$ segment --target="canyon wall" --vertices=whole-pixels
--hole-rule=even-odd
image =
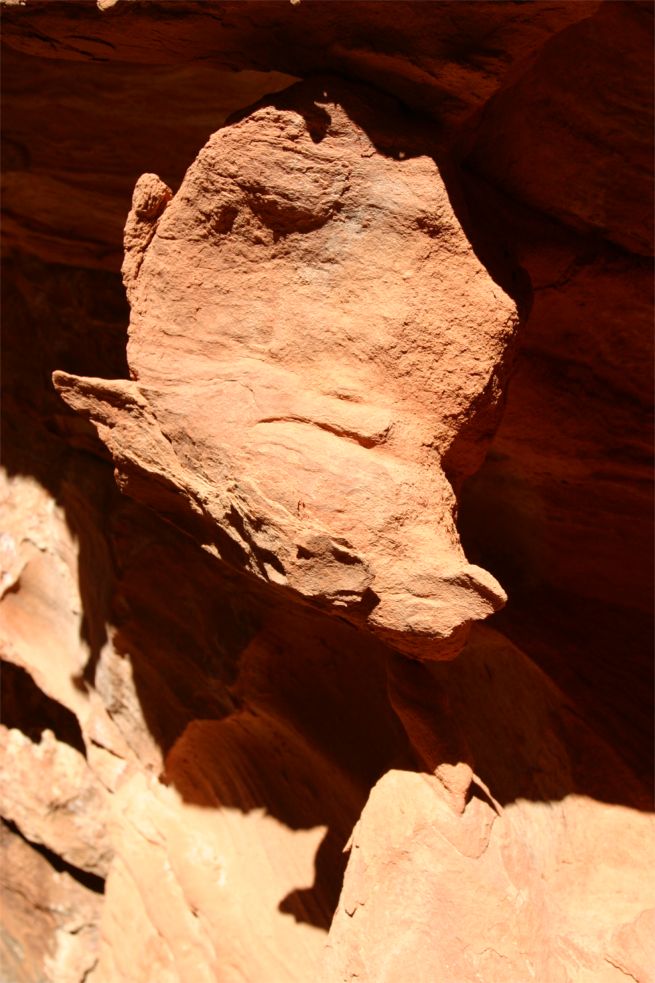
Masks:
[[[0,977],[5,983],[347,983],[525,983],[655,980],[653,863],[652,484],[653,6],[640,2],[212,2],[6,0],[3,4],[3,409],[0,790],[2,825]]]

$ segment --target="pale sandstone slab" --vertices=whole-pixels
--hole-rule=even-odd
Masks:
[[[289,891],[312,885],[315,854],[326,832],[322,826],[293,830],[262,808],[218,807],[217,789],[201,805],[185,802],[179,793],[139,774],[122,785],[113,803],[114,841],[118,853],[109,873],[101,925],[100,961],[92,977],[93,983],[155,979],[173,983],[239,983],[243,981],[274,980],[278,983],[304,983],[314,974],[323,944],[325,932],[279,909]],[[228,771],[228,781],[243,782],[243,776]],[[206,783],[211,791],[211,775]]]

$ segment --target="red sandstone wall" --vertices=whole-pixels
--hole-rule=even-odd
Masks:
[[[0,782],[3,980],[360,983],[653,980],[652,811],[652,6],[641,2],[516,3],[48,2],[3,3],[3,427]]]

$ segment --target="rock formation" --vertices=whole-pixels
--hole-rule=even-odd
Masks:
[[[126,229],[124,280],[131,308],[128,354],[131,381],[88,380],[57,372],[54,383],[66,402],[94,424],[111,455],[124,491],[182,526],[220,560],[372,629],[402,650],[436,659],[461,648],[459,628],[501,606],[505,595],[490,575],[466,562],[453,521],[454,499],[441,462],[461,467],[502,393],[504,352],[515,330],[514,307],[479,263],[456,221],[435,163],[403,140],[402,119],[378,97],[375,110],[363,99],[326,81],[294,88],[281,100],[217,132],[189,169],[175,198],[154,174],[138,181]]]
[[[109,2],[4,2],[4,379],[0,634],[3,664],[0,785],[3,919],[0,978],[9,981],[216,983],[474,983],[655,980],[655,892],[644,872],[653,867],[651,614],[652,8],[641,2],[544,3]]]

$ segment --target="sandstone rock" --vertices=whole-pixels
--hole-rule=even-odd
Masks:
[[[98,960],[98,921],[103,897],[77,881],[66,871],[56,872],[47,860],[3,823],[0,827],[0,893],[3,927],[0,937],[0,970],[3,980],[20,980],[26,983],[85,983]]]
[[[117,656],[106,632],[105,618],[109,619],[107,596],[111,574],[107,543],[91,527],[80,536],[85,549],[91,553],[94,578],[91,597],[86,592],[87,585],[82,575],[87,559],[77,545],[62,508],[56,507],[47,492],[30,478],[18,476],[3,481],[2,493],[5,554],[5,579],[10,578],[11,586],[0,602],[0,643],[3,659],[27,672],[37,690],[76,717],[82,729],[76,749],[87,753],[103,783],[112,787],[118,770],[138,752],[141,761],[161,767],[161,757],[148,733],[132,679],[130,666]],[[13,726],[30,728],[28,716],[34,707],[17,708]],[[90,664],[96,669],[99,665],[98,690],[85,685],[84,674]],[[93,501],[86,500],[87,515],[78,518],[78,532],[95,520]],[[129,750],[131,739],[136,751]],[[77,764],[71,766],[80,774]]]
[[[171,189],[155,175],[143,174],[137,183],[133,197],[132,209],[129,213],[123,239],[124,240],[125,256],[122,269],[124,281],[128,283],[137,279],[144,254],[156,230],[158,220],[161,216],[172,196]]]
[[[16,745],[1,776],[15,820],[53,849],[29,846],[12,826],[3,865],[3,978],[97,983],[239,979],[254,983],[318,979],[543,981],[652,980],[652,712],[651,267],[650,9],[638,2],[429,3],[107,3],[29,1],[3,5],[3,459],[9,477],[0,498],[0,643],[3,660],[3,717]],[[421,613],[407,590],[436,556],[469,573],[429,585],[451,615],[449,643],[415,634]],[[479,568],[493,572],[510,596],[492,631],[474,629],[462,659],[420,662],[405,655],[456,654],[467,632],[454,626],[491,610],[500,594]],[[214,134],[179,187],[190,160],[234,110],[320,71],[343,79],[269,100]],[[60,773],[85,802],[83,835],[42,776]],[[60,859],[64,850],[94,864],[109,841],[107,885]],[[125,352],[128,311],[120,281],[121,235],[139,174],[125,239],[124,275],[133,305],[129,356]],[[414,317],[400,328],[405,354],[383,344],[404,306]],[[511,345],[503,328],[514,298],[523,319]],[[49,382],[56,368],[61,387],[78,414],[63,404]],[[406,261],[420,268],[413,281],[395,282]],[[344,383],[345,339],[356,363]],[[406,501],[409,521],[392,531]],[[375,577],[386,600],[374,607]]]
[[[18,730],[0,726],[0,806],[3,816],[15,823],[26,838],[33,842],[47,846],[73,866],[105,877],[112,853],[105,825],[108,804],[104,790],[87,765],[83,755],[68,745],[57,741],[51,731],[45,731],[39,744],[34,744]]]
[[[78,559],[74,538],[66,524],[65,515],[39,483],[23,475],[9,477],[3,473],[1,487],[5,556],[3,560],[3,575],[9,589],[5,592],[0,605],[0,639],[4,658],[25,668],[44,692],[84,720],[87,703],[72,679],[81,672],[89,654],[81,636],[82,604],[77,576]]]
[[[451,488],[439,467],[440,459],[465,453],[453,447],[464,424],[499,401],[502,383],[497,371],[516,324],[512,304],[487,277],[462,236],[433,162],[428,157],[382,154],[396,137],[391,117],[378,121],[366,98],[328,82],[295,88],[278,107],[271,105],[215,134],[189,171],[175,199],[166,206],[167,190],[150,176],[138,184],[128,229],[125,281],[132,308],[129,355],[134,382],[85,380],[58,373],[54,380],[68,403],[94,422],[112,455],[124,490],[201,535],[203,544],[226,562],[371,627],[399,647],[431,659],[453,656],[461,643],[461,627],[502,605],[504,593],[486,573],[468,564],[457,544]],[[135,231],[146,212],[153,227],[142,238],[143,260],[135,260]],[[366,119],[365,130],[351,121]]]
[[[162,780],[133,774],[123,779],[114,797],[110,827],[116,856],[109,873],[102,924],[102,951],[98,971],[100,980],[146,976],[150,972],[169,980],[239,978],[310,979],[317,965],[340,890],[343,865],[342,850],[365,803],[370,786],[392,759],[408,764],[401,731],[386,701],[383,647],[346,624],[308,609],[288,608],[248,594],[248,582],[220,584],[218,565],[206,559],[205,567],[215,578],[196,588],[196,598],[206,596],[208,610],[222,602],[220,590],[233,599],[241,594],[258,627],[237,639],[239,646],[239,676],[230,690],[236,710],[220,720],[195,720],[170,747]],[[201,715],[203,694],[187,694],[187,702]],[[229,631],[229,615],[224,611],[220,624],[224,637]],[[208,617],[195,599],[199,617]]]
[[[328,828],[312,821],[312,813],[322,808],[318,775],[330,781],[336,813],[353,814],[342,797],[348,786],[322,760],[302,750],[292,732],[264,719],[247,714],[221,722],[198,722],[179,740],[168,761],[167,776],[181,791],[137,778],[123,785],[114,802],[117,859],[111,869],[102,924],[102,953],[95,980],[146,978],[149,972],[170,981],[262,979],[303,983],[313,976],[324,941],[324,929],[312,923],[321,910],[322,898],[311,896],[316,856]],[[304,791],[293,806],[287,802],[289,786]],[[310,896],[300,908],[295,894]]]
[[[457,661],[434,670],[447,679],[455,724],[465,732],[484,781],[474,776],[467,802],[461,812],[452,808],[452,795],[436,777],[391,770],[376,785],[355,829],[341,899],[330,932],[320,980],[331,983],[357,979],[393,983],[406,979],[462,982],[483,979],[509,983],[532,978],[553,981],[620,981],[627,972],[644,983],[652,978],[655,947],[647,930],[653,902],[653,885],[642,876],[642,865],[652,865],[655,834],[654,818],[646,811],[602,803],[597,799],[601,772],[606,789],[622,788],[629,799],[633,779],[610,750],[576,719],[555,687],[516,649],[489,629],[477,628],[470,645]],[[624,939],[631,955],[620,955]]]
[[[497,816],[492,806],[474,796],[459,820],[441,798],[441,784],[425,776],[391,771],[377,785],[355,831],[341,902],[332,929],[320,981],[359,980],[392,983],[410,978],[425,983],[438,979],[454,983],[483,979],[509,983],[532,978],[554,981],[621,981],[628,965],[642,967],[634,978],[648,982],[653,964],[653,945],[650,936],[641,963],[637,954],[645,940],[630,944],[632,963],[615,955],[613,929],[618,920],[624,938],[652,904],[638,865],[630,859],[644,842],[653,845],[652,819],[644,814],[596,804],[590,799],[571,797],[560,803],[518,802]],[[617,844],[608,854],[607,843]]]

